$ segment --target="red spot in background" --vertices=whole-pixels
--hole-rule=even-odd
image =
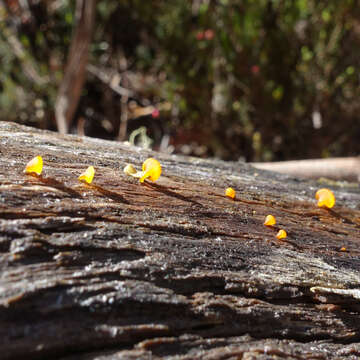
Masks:
[[[251,68],[251,70],[252,74],[257,75],[260,71],[260,67],[257,65],[253,65]]]
[[[201,40],[204,38],[204,33],[201,31],[196,34],[196,39],[200,41]]]
[[[160,112],[156,107],[152,112],[151,114],[152,118],[158,118],[160,116]]]
[[[214,37],[214,31],[212,29],[208,29],[206,30],[205,30],[204,34],[204,38],[207,40],[212,40]]]

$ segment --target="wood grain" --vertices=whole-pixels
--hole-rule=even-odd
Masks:
[[[360,231],[359,186],[344,183],[331,186],[338,200],[332,211],[316,208],[314,192],[323,185],[253,168],[248,165],[154,153],[120,143],[43,131],[4,122],[0,124],[0,335],[1,359],[225,359],[357,359],[360,355],[360,262],[359,253]],[[141,184],[121,171],[129,161],[137,167],[150,155],[159,159],[163,167],[163,174],[157,182]],[[44,169],[42,176],[36,177],[23,174],[26,162],[36,155],[43,155]],[[92,186],[79,183],[76,177],[90,165],[94,165],[96,174]],[[269,214],[276,216],[277,224],[273,229],[263,226],[264,217]],[[236,189],[238,195],[234,201],[223,196],[228,185]],[[289,238],[279,242],[274,235],[280,227],[286,229]]]

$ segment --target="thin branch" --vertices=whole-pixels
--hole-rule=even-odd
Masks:
[[[118,94],[118,95],[127,97],[131,97],[136,96],[134,92],[121,86],[116,83],[118,82],[113,81],[113,76],[111,76],[108,72],[108,71],[101,69],[91,64],[88,64],[87,69],[90,73],[96,77],[104,83],[111,89]]]
[[[63,80],[59,89],[55,105],[55,110],[57,126],[60,133],[67,133],[79,102],[83,85],[85,80],[86,68],[88,60],[88,52],[94,26],[96,7],[96,0],[77,0],[76,9],[76,25],[73,34],[66,67]]]

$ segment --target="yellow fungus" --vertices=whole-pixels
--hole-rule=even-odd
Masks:
[[[38,174],[36,175],[41,175],[43,167],[43,160],[41,156],[36,156],[28,162],[25,168],[25,173],[29,174],[34,173]]]
[[[137,173],[137,172],[133,165],[131,164],[127,164],[125,168],[123,169],[124,173],[126,173],[128,175],[132,175],[132,176]]]
[[[160,177],[161,173],[161,166],[159,161],[153,158],[147,158],[142,165],[143,174],[142,175],[140,179],[140,182],[144,182],[145,179],[150,178],[148,179],[154,182]]]
[[[283,239],[287,237],[287,234],[285,230],[281,229],[281,231],[280,229],[276,235],[277,239]]]
[[[345,248],[344,246],[340,248],[340,251],[345,252],[347,251],[346,246]]]
[[[92,182],[95,174],[95,170],[93,166],[89,166],[84,173],[81,174],[78,178],[79,181],[83,181],[89,184]]]
[[[155,181],[160,177],[161,173],[161,166],[158,160],[157,160],[153,158],[147,158],[142,165],[142,171],[136,171],[136,170],[132,164],[128,164],[123,170],[126,174],[134,177],[139,178],[140,182],[144,182],[144,180],[148,178],[150,180],[154,182]]]
[[[318,190],[315,195],[315,199],[318,200],[318,204],[317,202],[318,207],[322,207],[331,208],[335,205],[335,197],[332,191],[328,189],[324,188],[319,190]]]
[[[225,190],[225,195],[230,198],[234,199],[236,195],[236,191],[232,188],[230,187]]]
[[[272,215],[267,215],[265,219],[264,224],[266,226],[272,226],[276,224],[276,218]]]

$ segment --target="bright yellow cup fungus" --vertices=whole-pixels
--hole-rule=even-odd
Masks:
[[[43,160],[41,156],[36,156],[28,162],[25,168],[24,172],[28,174],[35,173],[38,175],[41,175],[43,167]]]
[[[140,182],[144,182],[144,180],[148,178],[150,180],[154,182],[160,177],[162,169],[159,161],[153,158],[147,158],[142,165],[143,174],[140,179]]]
[[[230,198],[234,199],[236,195],[236,191],[232,188],[230,187],[225,190],[225,195]]]
[[[93,166],[89,166],[84,173],[81,174],[78,178],[79,181],[82,181],[87,183],[90,184],[93,180],[95,174],[95,170]]]
[[[315,195],[315,199],[318,200],[317,206],[320,207],[332,208],[335,204],[335,197],[332,191],[328,189],[324,188],[322,188],[317,191]]]
[[[265,219],[264,224],[266,226],[272,226],[276,224],[276,218],[272,215],[267,215]]]
[[[280,229],[276,235],[277,239],[283,239],[287,237],[287,234],[285,230],[284,229]]]
[[[141,184],[146,179],[148,179],[154,182],[160,177],[162,169],[159,161],[153,158],[147,158],[142,165],[142,171],[136,171],[136,170],[132,164],[127,164],[123,171],[128,175],[135,177],[140,179]]]

